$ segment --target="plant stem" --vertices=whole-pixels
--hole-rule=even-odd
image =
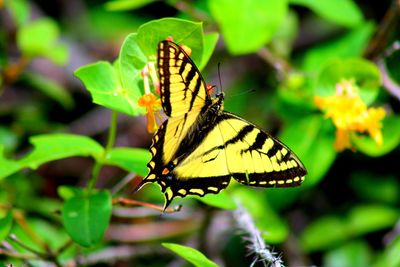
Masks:
[[[93,167],[91,176],[87,186],[87,191],[88,195],[90,195],[94,186],[96,182],[104,161],[107,156],[107,155],[112,148],[114,144],[116,135],[117,121],[117,117],[118,113],[116,111],[112,111],[110,125],[108,135],[107,143],[105,147],[104,153],[100,159],[96,159],[95,163]]]
[[[105,152],[105,157],[107,154],[112,148],[114,144],[116,135],[117,121],[117,117],[118,113],[117,112],[113,110],[111,114],[111,119],[107,142]]]

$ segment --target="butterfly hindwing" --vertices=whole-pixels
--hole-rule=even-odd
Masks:
[[[252,186],[269,187],[287,187],[300,185],[306,175],[306,171],[303,165],[296,155],[284,144],[259,128],[238,116],[224,111],[222,120],[217,126],[223,137],[224,141],[224,148],[226,155],[229,173],[240,183]]]

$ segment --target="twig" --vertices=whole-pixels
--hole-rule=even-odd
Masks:
[[[265,244],[265,242],[250,215],[246,209],[237,201],[237,208],[233,214],[239,228],[243,231],[244,235],[243,239],[249,243],[247,247],[250,253],[251,254],[255,254],[255,258],[250,266],[250,267],[254,266],[258,262],[262,262],[264,266],[275,267],[282,267],[283,263],[281,257],[276,255],[277,253],[269,250],[269,246]]]
[[[398,25],[399,18],[400,14],[400,0],[394,0],[389,8],[385,14],[375,34],[369,43],[367,48],[364,53],[364,57],[371,59],[376,59],[381,53],[387,45],[391,33],[395,30]]]
[[[384,88],[386,88],[388,92],[399,100],[400,100],[400,87],[396,82],[392,80],[389,74],[384,61],[384,58],[379,58],[377,62],[377,65],[382,75],[382,81]],[[396,42],[386,51],[385,56],[390,56],[394,51],[398,51],[400,48],[400,43]]]
[[[268,48],[264,47],[257,51],[257,55],[262,59],[268,64],[274,67],[278,73],[278,76],[279,80],[283,80],[286,76],[289,71],[290,71],[291,67],[289,63],[283,59],[273,54]]]
[[[122,245],[121,246],[111,247],[106,248],[92,253],[87,255],[81,255],[75,260],[68,261],[64,262],[64,266],[74,266],[75,263],[78,266],[84,266],[97,264],[101,263],[105,263],[109,265],[114,263],[119,260],[126,260],[148,254],[161,254],[165,251],[156,247],[152,247],[148,245],[144,246],[134,245],[136,246]]]
[[[112,200],[113,205],[118,204],[122,205],[135,206],[141,206],[146,207],[157,210],[162,212],[171,213],[178,212],[181,208],[181,206],[180,205],[174,208],[168,208],[164,210],[164,208],[158,205],[153,204],[130,199],[122,198],[116,198]]]

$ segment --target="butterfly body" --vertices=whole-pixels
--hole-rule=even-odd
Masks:
[[[153,138],[153,143],[150,149],[152,158],[148,165],[150,172],[143,180],[141,185],[150,182],[158,182],[166,197],[165,209],[176,196],[194,195],[203,196],[209,193],[217,193],[226,188],[232,178],[243,184],[264,187],[280,187],[297,186],[302,182],[306,172],[304,167],[300,161],[289,148],[256,126],[236,115],[223,110],[223,94],[218,94],[216,98],[211,98],[206,89],[205,83],[199,71],[188,55],[176,44],[170,41],[160,41],[158,49],[158,66],[161,86],[160,95],[164,111],[168,118],[160,127]]]

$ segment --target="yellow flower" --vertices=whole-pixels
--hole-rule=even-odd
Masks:
[[[331,119],[336,128],[336,138],[334,146],[336,150],[341,151],[347,148],[351,148],[350,135],[352,132],[359,133],[368,133],[379,146],[383,142],[381,130],[382,126],[381,120],[385,117],[385,111],[382,107],[375,108],[367,106],[358,94],[358,89],[354,81],[344,80],[336,85],[336,94],[334,95],[325,97],[315,96],[314,101],[318,108],[325,111],[325,116]]]

